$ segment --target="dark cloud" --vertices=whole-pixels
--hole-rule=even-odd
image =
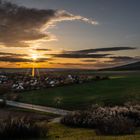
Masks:
[[[21,57],[25,57],[29,56],[26,54],[22,54],[12,53],[0,52],[0,62],[33,62],[31,60],[23,58]]]
[[[54,64],[61,65],[67,67],[72,67],[79,68],[77,67],[84,68],[95,68],[93,69],[105,68],[117,66],[127,64],[133,62],[135,62],[140,61],[140,57],[136,57],[122,56],[115,56],[111,57],[104,57],[106,58],[110,58],[110,60],[101,60],[97,58],[98,59],[91,60],[93,59],[81,60],[83,62],[88,62],[86,63],[72,63],[74,62],[69,63],[65,63],[61,62],[63,63],[59,62],[61,63],[50,62],[50,64]]]
[[[35,49],[33,50],[40,51],[51,51],[51,49]]]
[[[109,48],[100,48],[92,49],[88,49],[73,51],[65,51],[65,53],[69,53],[76,54],[74,53],[78,54],[76,53],[81,54],[94,53],[103,52],[107,52],[118,51],[129,50],[133,50],[137,48],[133,47],[111,47]]]
[[[15,57],[7,56],[2,56],[4,57],[0,57],[0,61],[3,62],[33,62],[33,61],[28,59]]]
[[[82,54],[76,53],[78,54],[70,53],[62,53],[60,54],[50,54],[54,57],[65,58],[103,58],[111,54]]]
[[[0,62],[12,62],[10,63],[16,62],[14,63],[21,62],[27,62],[32,63],[33,62],[37,63],[46,62],[52,60],[51,58],[39,58],[35,61],[31,59],[19,57],[20,56],[1,56],[0,58]]]
[[[33,43],[35,43],[41,41],[46,41],[51,40],[51,36],[46,32],[46,29],[54,24],[54,23],[63,21],[68,20],[80,20],[93,24],[97,24],[97,22],[96,21],[92,21],[88,19],[81,16],[76,16],[72,14],[65,11],[59,10],[51,10],[53,9],[47,10],[31,9],[24,7],[18,6],[15,4],[1,0],[0,1],[0,44],[5,46],[8,47],[27,47]]]
[[[11,53],[0,52],[0,55],[5,56],[11,56],[22,57],[29,56],[27,54],[23,54]]]
[[[51,58],[39,58],[34,62],[38,63],[50,61],[55,60]]]
[[[57,63],[51,62],[48,64],[56,65],[60,65],[72,68],[72,67],[79,68],[79,67],[82,68],[88,67],[92,67],[92,65],[90,64],[76,63]]]
[[[44,24],[48,21],[51,20],[49,19],[55,15],[55,11],[53,10],[44,10],[28,9],[24,7],[18,7],[17,5],[6,2],[1,1],[0,4],[0,17],[1,21],[0,26],[0,43],[6,46],[11,47],[27,47],[28,45],[29,44],[25,42],[28,41],[37,40],[47,36],[46,34],[41,33],[38,29]]]
[[[89,60],[80,60],[83,62],[97,62],[97,60],[87,59]]]
[[[137,48],[131,47],[112,47],[110,48],[105,48],[89,49],[82,50],[72,51],[63,51],[62,53],[58,54],[53,54],[51,55],[55,57],[68,58],[103,58],[108,56],[112,54],[98,54],[98,52],[108,52],[124,50],[132,50]],[[92,60],[84,60],[87,61],[94,61]]]
[[[95,63],[54,63],[50,62],[49,64],[54,64],[52,65],[56,64],[54,65],[60,65],[67,68],[76,68],[91,69],[98,69],[106,67],[104,68],[108,67],[112,67],[117,65],[116,64],[106,63],[101,62]]]
[[[140,60],[140,58],[139,57],[135,57],[123,56],[113,56],[109,57],[105,57],[103,58],[109,59],[111,60],[102,60],[102,62],[107,63],[117,63],[115,64],[120,63],[132,62]],[[93,59],[95,60],[91,59],[86,59],[88,60],[80,60],[83,62],[99,62],[99,59]]]
[[[126,63],[130,62],[134,62],[140,60],[140,58],[136,57],[122,56],[112,56],[114,57],[109,57],[109,58],[113,59],[108,61],[108,62],[119,63],[125,63],[128,62]]]
[[[97,52],[107,52],[127,50],[132,50],[137,48],[134,47],[113,47],[109,48],[105,48],[89,49],[82,50],[72,51],[64,51],[59,54],[49,54],[53,56],[53,57],[66,58],[84,58],[82,59],[87,58],[96,58],[94,59],[80,60],[83,62],[94,62],[98,61],[96,59],[104,58],[108,58],[113,59],[110,61],[117,61],[115,62],[119,61],[117,62],[121,61],[125,61],[136,60],[132,57],[124,56],[111,56],[114,54],[103,53],[105,54],[100,54]]]
[[[97,61],[96,63],[54,63],[50,62],[49,64],[51,64],[55,65],[53,64],[57,65],[61,65],[65,67],[74,68],[74,67],[77,68],[94,68],[95,69],[102,68],[107,67],[105,68],[110,67],[117,66],[117,64],[111,63],[109,63]]]
[[[51,62],[48,64],[52,64],[63,65],[81,65],[83,64],[77,63],[59,63]]]

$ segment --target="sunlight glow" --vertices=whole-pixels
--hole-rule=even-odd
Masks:
[[[38,55],[36,54],[32,54],[31,58],[35,61],[38,59]]]

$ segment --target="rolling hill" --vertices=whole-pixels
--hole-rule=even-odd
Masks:
[[[132,63],[125,65],[112,68],[102,69],[105,70],[140,70],[140,61],[134,63]]]

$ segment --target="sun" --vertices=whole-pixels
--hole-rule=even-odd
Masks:
[[[38,55],[36,54],[32,54],[31,59],[32,57],[32,60],[36,61],[38,59]]]

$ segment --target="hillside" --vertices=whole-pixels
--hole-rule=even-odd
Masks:
[[[140,70],[140,61],[138,62],[132,63],[125,65],[112,68],[102,69],[105,70]]]

